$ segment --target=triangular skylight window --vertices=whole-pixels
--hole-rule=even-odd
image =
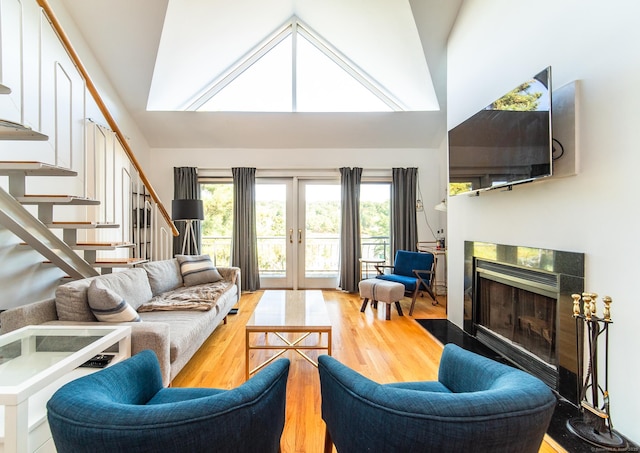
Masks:
[[[272,112],[290,112],[292,103],[292,61],[291,57],[292,49],[292,37],[289,36],[282,41],[245,70],[237,74],[234,78],[230,78],[226,84],[217,84],[220,91],[206,95],[201,100],[208,98],[197,111],[249,111]]]
[[[208,90],[192,103],[186,110],[205,111],[299,112],[384,112],[403,110],[397,102],[374,80],[361,71],[336,49],[332,47],[294,17],[280,30],[260,44],[252,54],[238,62],[224,75],[213,83]]]

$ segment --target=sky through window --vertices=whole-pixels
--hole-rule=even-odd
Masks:
[[[296,32],[301,25],[292,20],[286,37],[278,42],[256,61],[237,74],[220,89],[209,90],[196,110],[201,111],[274,112],[389,112],[395,110],[387,104],[394,101],[384,100],[381,90],[369,88],[365,85],[376,86],[375,82],[369,80],[347,61],[329,49],[325,48],[319,39],[305,29],[304,34]],[[247,61],[253,56],[249,56],[243,61]]]

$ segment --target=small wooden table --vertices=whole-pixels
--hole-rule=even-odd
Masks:
[[[375,266],[377,265],[384,264],[386,260],[379,258],[359,258],[360,266],[360,280],[370,279],[369,273],[372,269],[373,266],[374,277],[377,272]]]
[[[258,371],[289,350],[294,350],[313,365],[317,367],[317,362],[308,356],[303,350],[325,350],[331,356],[332,328],[321,290],[269,290],[264,292],[245,328],[246,372],[247,380],[254,373]],[[252,369],[250,365],[250,354],[252,350],[273,350],[278,352]],[[264,344],[251,343],[251,334],[261,333],[265,334]],[[301,343],[313,333],[318,333],[318,340],[316,344],[309,345]],[[269,344],[269,333],[273,333],[277,344]],[[295,340],[291,340],[286,337],[287,333],[299,334]],[[326,344],[322,339],[326,332]]]

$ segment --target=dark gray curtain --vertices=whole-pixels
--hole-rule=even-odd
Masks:
[[[200,199],[200,187],[198,183],[197,168],[193,167],[174,167],[174,199]],[[173,244],[173,249],[174,255],[182,253],[182,246],[187,222],[179,221],[174,222],[179,233],[179,237],[174,237]],[[198,250],[202,250],[201,243],[201,227],[200,222],[193,222],[194,229]],[[185,252],[187,254],[195,254],[192,241],[188,243]]]
[[[339,287],[344,290],[350,292],[357,292],[360,279],[359,258],[361,258],[360,221],[360,188],[362,168],[351,168],[344,167],[340,168],[341,180],[341,220],[340,253]]]
[[[392,168],[392,175],[391,198],[391,254],[394,258],[397,250],[417,251],[417,220],[416,211],[417,189],[417,168]]]
[[[234,208],[231,265],[240,268],[242,290],[253,291],[260,289],[259,270],[258,264],[257,249],[255,194],[255,168],[232,168],[234,191]]]

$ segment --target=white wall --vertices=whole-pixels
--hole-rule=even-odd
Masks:
[[[548,65],[552,66],[554,87],[559,87],[573,80],[580,80],[582,85],[577,109],[580,168],[577,176],[514,187],[513,192],[489,192],[477,197],[454,197],[449,200],[449,318],[460,326],[462,321],[463,261],[463,241],[474,240],[582,252],[586,253],[585,290],[613,297],[610,337],[610,386],[612,418],[616,429],[636,442],[640,441],[640,428],[636,416],[640,401],[636,383],[640,370],[636,273],[639,269],[640,243],[637,239],[637,220],[640,209],[637,199],[637,172],[640,165],[639,91],[640,69],[637,47],[640,42],[640,29],[637,25],[640,3],[630,0],[595,1],[541,0],[534,2],[506,0],[466,0],[450,37],[448,49],[448,125],[449,129]]]
[[[146,169],[149,162],[149,147],[146,139],[131,116],[100,64],[95,58],[85,39],[67,12],[63,3],[58,0],[48,0],[51,7],[82,62],[108,110],[127,140],[142,168]],[[107,123],[96,103],[91,99],[91,95],[87,93],[87,117],[107,127]]]

